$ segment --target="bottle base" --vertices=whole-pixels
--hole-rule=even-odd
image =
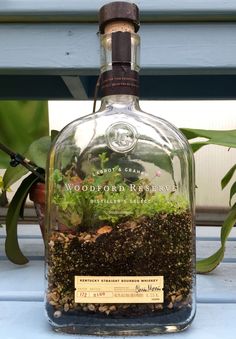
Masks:
[[[74,319],[70,322],[67,318],[67,322],[62,320],[56,323],[49,318],[49,322],[54,331],[63,333],[72,334],[104,336],[139,336],[179,332],[188,328],[194,319],[194,310],[188,307],[187,307],[174,314],[170,315],[141,317],[129,319],[127,318],[120,319],[112,318],[100,319],[89,316],[87,317],[81,317],[80,321]],[[72,324],[73,320],[74,320],[74,324]]]
[[[179,332],[183,331],[189,327],[191,323],[187,323],[189,324],[179,325],[161,326],[150,328],[131,329],[130,328],[124,329],[106,329],[108,330],[98,328],[96,329],[89,327],[72,326],[60,327],[56,327],[52,326],[52,327],[55,332],[69,334],[91,335],[100,336],[145,336],[159,334],[172,333]]]

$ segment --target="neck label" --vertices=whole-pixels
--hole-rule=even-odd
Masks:
[[[138,96],[139,96],[139,77],[137,72],[132,70],[131,71],[129,66],[128,68],[125,64],[121,66],[117,66],[112,68],[114,69],[103,73],[102,72],[101,79],[101,88],[102,96],[116,95],[123,94]]]

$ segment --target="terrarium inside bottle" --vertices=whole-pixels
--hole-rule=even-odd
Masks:
[[[166,121],[141,111],[138,100],[139,38],[137,33],[139,25],[137,5],[120,2],[116,2],[104,6],[100,11],[101,55],[101,79],[102,101],[100,111],[74,121],[64,128],[55,141],[50,153],[47,181],[47,215],[46,264],[47,270],[46,309],[49,320],[54,329],[70,333],[112,335],[152,334],[182,330],[190,324],[195,314],[195,245],[194,222],[194,169],[193,156],[187,141],[179,130]]]

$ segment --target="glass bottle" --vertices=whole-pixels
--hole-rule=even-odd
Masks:
[[[189,144],[180,131],[168,122],[153,115],[145,113],[140,109],[138,97],[139,39],[137,32],[139,27],[138,10],[136,5],[123,2],[115,2],[103,6],[100,12],[101,54],[101,72],[100,81],[102,93],[101,108],[97,112],[76,120],[65,127],[54,142],[50,152],[47,180],[47,206],[46,225],[47,229],[46,252],[46,271],[47,285],[45,297],[47,317],[54,330],[70,333],[108,335],[142,335],[177,331],[182,330],[190,324],[195,314],[195,243],[194,220],[194,160]]]

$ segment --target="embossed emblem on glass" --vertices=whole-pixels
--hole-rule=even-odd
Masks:
[[[129,151],[134,148],[135,145],[137,141],[137,132],[135,128],[131,125],[127,123],[123,122],[113,123],[106,131],[106,136],[107,142],[109,147],[115,151],[120,152],[125,152]]]

